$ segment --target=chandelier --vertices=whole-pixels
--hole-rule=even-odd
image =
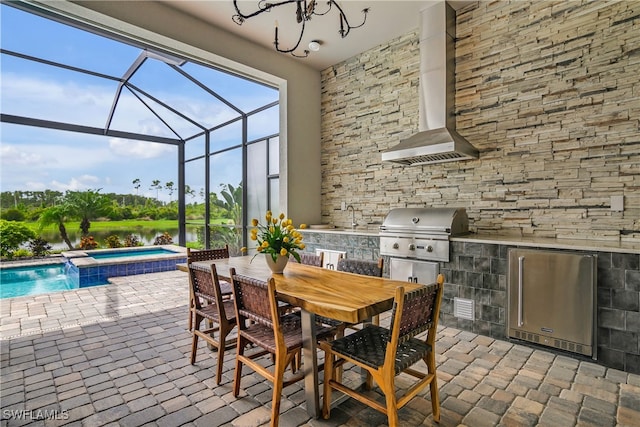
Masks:
[[[361,27],[365,24],[369,8],[363,9],[364,18],[360,24],[354,26],[350,25],[347,17],[340,5],[334,0],[330,0],[326,1],[327,8],[322,11],[317,11],[317,4],[316,0],[286,0],[271,2],[264,0],[259,0],[257,6],[257,10],[251,13],[245,14],[240,11],[238,4],[238,0],[233,0],[236,13],[232,17],[233,22],[241,26],[248,19],[270,11],[277,7],[289,4],[295,4],[295,12],[297,24],[301,24],[299,37],[296,44],[290,48],[282,48],[279,43],[278,34],[278,24],[276,20],[275,27],[274,44],[276,51],[283,53],[289,53],[296,57],[302,58],[307,57],[310,52],[307,48],[302,56],[295,53],[300,45],[304,34],[306,22],[311,20],[313,16],[320,16],[328,14],[334,6],[339,12],[339,22],[340,28],[338,31],[342,39],[346,37],[352,29]],[[319,49],[320,42],[313,40],[310,44],[310,49],[315,50]]]

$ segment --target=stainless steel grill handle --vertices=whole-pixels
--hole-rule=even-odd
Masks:
[[[523,307],[523,275],[524,261],[525,257],[521,255],[518,259],[518,325],[519,327],[523,326],[522,305]]]

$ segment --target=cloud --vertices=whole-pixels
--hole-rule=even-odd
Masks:
[[[111,138],[109,141],[109,149],[117,156],[123,156],[144,159],[163,157],[169,153],[175,153],[175,147],[164,144],[141,141],[126,140],[118,138]]]
[[[0,147],[0,154],[2,158],[2,163],[11,164],[17,166],[31,166],[34,164],[40,164],[47,163],[47,160],[42,155],[38,153],[21,150],[12,145],[3,144]]]
[[[95,189],[99,188],[100,184],[100,178],[90,175],[81,175],[83,176],[71,178],[68,183],[63,183],[55,180],[51,181],[48,188],[59,191],[82,191],[90,189]]]

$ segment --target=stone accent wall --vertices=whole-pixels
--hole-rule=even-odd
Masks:
[[[418,79],[419,59],[417,30],[322,71],[322,221],[348,227],[349,217],[339,210],[341,201],[353,204],[359,225],[380,223],[390,208],[416,206],[466,206],[472,231],[546,237],[640,241],[640,1],[596,2],[586,1],[480,2],[458,11],[456,51],[456,110],[458,131],[481,151],[478,160],[408,167],[381,162],[381,152],[418,131]],[[624,212],[610,211],[611,195],[624,195]]]
[[[440,263],[441,271],[445,276],[446,282],[442,305],[440,321],[444,326],[450,326],[499,339],[507,339],[507,321],[508,295],[507,287],[509,250],[519,246],[461,242],[452,242],[452,254],[450,263]],[[609,367],[634,373],[640,373],[640,256],[636,254],[597,252],[597,332],[598,362]],[[476,312],[474,320],[461,319],[454,316],[453,301],[455,297],[470,299],[475,301]],[[582,251],[570,251],[578,254]]]

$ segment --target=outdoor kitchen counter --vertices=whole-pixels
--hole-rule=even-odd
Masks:
[[[306,228],[300,231],[307,233],[315,233],[338,234],[354,235],[373,236],[379,236],[379,225],[374,228],[357,228],[353,230],[345,228],[322,229],[318,229]]]
[[[570,250],[595,251],[601,251],[631,254],[640,254],[640,241],[636,242],[623,242],[603,240],[575,239],[566,239],[514,236],[507,236],[484,234],[470,234],[468,235],[449,238],[453,242],[462,242],[492,244],[515,245],[525,247],[531,247],[555,249]]]
[[[565,250],[604,251],[619,253],[636,254],[640,254],[640,241],[636,242],[623,242],[604,240],[574,239],[542,238],[543,237],[515,236],[482,233],[484,234],[472,234],[454,237],[456,236],[449,237],[451,242],[463,242],[493,244],[514,245],[526,247],[534,247]],[[304,229],[303,232],[308,233],[316,233],[328,235],[358,235],[372,237],[379,237],[379,226],[377,225],[372,228],[364,228],[353,230],[344,228],[324,229]]]

